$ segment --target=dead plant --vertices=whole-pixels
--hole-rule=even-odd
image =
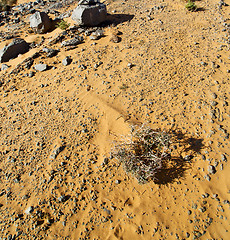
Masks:
[[[171,157],[169,148],[170,144],[170,134],[165,132],[155,131],[149,127],[144,124],[140,126],[132,126],[131,133],[130,135],[120,142],[116,142],[111,154],[117,159],[121,162],[124,168],[127,173],[131,172],[136,179],[137,179],[139,183],[144,183],[151,180],[157,180],[156,173],[159,173],[161,170],[163,161],[168,161]]]

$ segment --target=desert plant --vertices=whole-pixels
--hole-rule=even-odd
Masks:
[[[56,24],[56,27],[61,28],[59,29],[66,30],[70,25],[70,24],[63,20],[62,20]]]
[[[196,11],[197,10],[197,6],[196,5],[192,0],[188,0],[187,4],[185,6],[187,10],[192,11]]]
[[[18,0],[0,0],[0,11],[6,11],[10,9],[17,1]]]
[[[132,126],[131,134],[122,141],[120,142],[116,142],[111,154],[122,163],[124,168],[126,172],[131,172],[138,181],[140,183],[144,183],[150,180],[157,180],[156,174],[160,172],[163,166],[162,163],[167,160],[171,158],[169,147],[171,138],[169,133],[159,131],[155,131],[149,127],[144,124],[140,126]]]

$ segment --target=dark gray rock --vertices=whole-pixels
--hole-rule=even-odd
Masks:
[[[79,36],[78,36],[74,37],[74,38],[70,40],[64,41],[61,43],[61,46],[66,46],[64,47],[71,46],[75,46],[81,43],[82,43],[83,39],[83,37]]]
[[[30,17],[30,26],[33,30],[35,33],[39,33],[40,34],[45,33],[51,28],[52,24],[51,19],[49,17],[45,12],[41,12],[37,11],[32,15]]]
[[[48,69],[48,68],[47,64],[38,64],[34,66],[34,69],[38,71],[44,71]]]
[[[23,54],[29,51],[29,44],[24,40],[20,38],[15,38],[10,44],[6,46],[2,49],[0,51],[0,61],[1,63],[9,61],[11,59],[16,58],[19,54]]]
[[[57,55],[59,51],[59,50],[47,48],[45,48],[47,47],[43,48],[43,52],[47,53],[47,57],[52,57]]]
[[[97,40],[104,36],[104,30],[98,29],[96,31],[91,34],[90,39],[93,40]]]
[[[97,26],[99,25],[106,20],[107,13],[106,6],[105,4],[101,3],[98,1],[88,1],[84,0],[86,1],[80,1],[79,4],[74,10],[72,14],[72,18],[77,24],[85,26]]]

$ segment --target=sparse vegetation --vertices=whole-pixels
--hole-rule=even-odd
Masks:
[[[118,159],[123,165],[126,172],[131,172],[138,181],[140,183],[144,183],[150,180],[157,180],[156,173],[159,173],[161,170],[163,161],[169,160],[171,157],[169,148],[170,144],[170,134],[163,132],[159,131],[155,131],[149,127],[143,124],[142,126],[132,126],[131,135],[121,142],[115,144],[115,146],[112,152],[112,156]]]
[[[188,0],[187,4],[185,6],[187,10],[192,11],[196,11],[197,10],[197,6],[196,5],[192,0]]]
[[[57,23],[56,27],[61,28],[59,29],[66,30],[70,25],[70,24],[63,20],[61,20],[61,21]]]
[[[14,0],[0,0],[0,11],[6,11],[10,9],[10,7],[11,7],[18,1]]]

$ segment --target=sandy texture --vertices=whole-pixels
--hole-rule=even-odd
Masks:
[[[189,12],[185,9],[183,1],[131,0],[107,0],[106,2],[111,22],[103,27],[106,35],[98,40],[91,40],[88,36],[84,36],[84,41],[72,50],[61,46],[61,42],[54,41],[63,30],[57,28],[46,34],[40,35],[29,32],[28,16],[25,16],[25,26],[18,31],[18,35],[30,43],[34,41],[38,46],[21,56],[8,62],[10,68],[1,72],[0,107],[0,239],[74,239],[229,239],[230,165],[229,134],[230,130],[229,69],[229,6],[220,6],[218,0],[196,1],[199,11]],[[178,160],[173,162],[162,172],[159,183],[138,184],[137,180],[124,172],[121,164],[110,155],[114,140],[118,141],[130,133],[130,125],[146,123],[152,128],[180,133],[173,151]],[[61,50],[56,56],[49,58],[41,50],[45,47]],[[48,65],[49,69],[43,72],[35,71],[33,67],[40,62]],[[73,61],[65,67],[61,62],[67,55]],[[29,70],[24,65],[34,53],[32,65]],[[73,3],[59,11],[71,11],[77,5]],[[1,27],[0,31],[7,32],[14,25],[10,24]],[[64,19],[73,26],[71,18]],[[5,45],[6,40],[1,40],[1,47]],[[29,77],[29,72],[34,72],[34,76]],[[212,165],[216,172],[209,169]]]

